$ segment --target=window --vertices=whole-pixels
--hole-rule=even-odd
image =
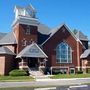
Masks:
[[[27,44],[27,42],[25,38],[22,40],[22,46],[26,46]]]
[[[58,63],[72,63],[72,50],[70,46],[66,43],[65,42],[61,42],[56,48],[56,58]]]
[[[25,33],[29,35],[30,33],[30,26],[27,26],[25,32]]]
[[[75,68],[70,68],[70,74],[75,74]]]

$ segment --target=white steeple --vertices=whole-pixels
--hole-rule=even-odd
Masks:
[[[35,18],[36,14],[36,11],[30,3],[29,5],[25,7],[15,6],[15,11],[14,9],[15,14],[15,18],[18,18],[18,16],[23,16],[28,17]]]
[[[12,25],[13,26],[17,23],[29,25],[33,25],[38,26],[39,23],[37,18],[36,17],[36,11],[32,5],[30,3],[29,5],[25,7],[15,6],[14,12],[15,14],[15,19]]]

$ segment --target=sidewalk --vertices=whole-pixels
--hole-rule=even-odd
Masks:
[[[81,78],[83,79],[79,78],[74,78],[72,79],[37,79],[36,81],[26,82],[0,82],[0,88],[14,87],[42,87],[45,86],[43,87],[52,86],[63,86],[76,85],[86,84],[90,84],[90,78]]]
[[[71,80],[69,81],[76,80],[90,80],[90,78],[71,78],[63,79],[65,78],[61,79],[55,79],[45,78],[47,79],[43,78],[45,79],[36,79],[36,81],[66,81]]]

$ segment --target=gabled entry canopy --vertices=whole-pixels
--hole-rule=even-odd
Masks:
[[[48,57],[42,50],[36,43],[31,43],[33,44],[29,45],[22,50],[17,56],[16,58],[25,57],[30,57],[43,58],[47,58]]]
[[[82,59],[87,58],[90,54],[90,49],[86,49],[88,50],[85,50],[83,54],[81,54],[80,58]]]

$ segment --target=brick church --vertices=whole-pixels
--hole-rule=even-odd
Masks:
[[[10,33],[6,34],[0,34],[0,75],[6,75],[12,70],[17,68],[21,69],[25,69],[29,68],[29,69],[37,67],[43,67],[47,68],[51,70],[51,74],[54,69],[58,69],[62,72],[71,73],[75,73],[79,70],[81,70],[85,73],[89,71],[88,70],[90,67],[90,49],[88,49],[88,39],[82,32],[78,31],[76,34],[76,35],[72,33],[67,25],[63,24],[58,26],[58,27],[51,29],[45,25],[40,22],[36,16],[36,11],[31,4],[26,7],[23,7],[15,6],[14,12],[15,14],[15,18],[12,24],[12,29]]]

